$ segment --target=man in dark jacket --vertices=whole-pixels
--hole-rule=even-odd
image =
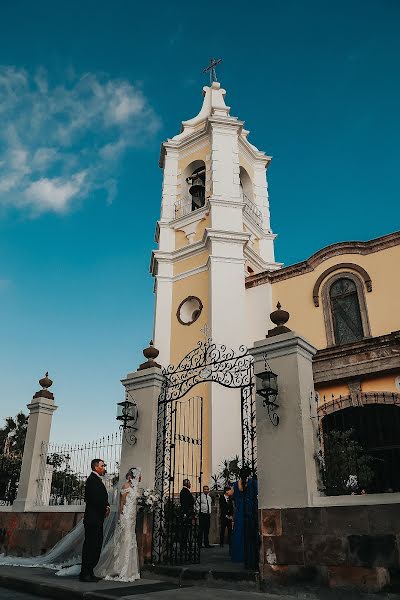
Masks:
[[[110,509],[107,491],[101,479],[104,475],[106,471],[104,461],[96,458],[92,460],[91,465],[92,472],[86,481],[85,492],[85,501],[86,505],[83,522],[85,531],[85,537],[82,552],[82,563],[80,576],[80,580],[86,582],[94,582],[100,580],[94,574],[94,570],[99,560],[103,542],[103,526],[104,518],[109,515]]]
[[[180,492],[181,520],[180,527],[181,527],[181,531],[177,533],[181,540],[180,549],[181,558],[185,557],[185,560],[189,560],[192,554],[193,548],[193,530],[194,508],[195,500],[190,490],[191,484],[189,479],[185,479],[183,482],[183,486]]]
[[[233,517],[233,506],[232,499],[225,494],[230,488],[225,486],[224,490],[224,494],[221,495],[219,499],[220,515],[220,546],[223,547],[224,543],[225,533],[225,529],[227,529],[228,537],[228,544],[230,545],[232,529]]]
[[[192,518],[194,514],[194,502],[195,504],[194,498],[190,490],[191,484],[189,479],[185,479],[183,482],[183,486],[180,492],[180,501],[181,509],[183,514]]]

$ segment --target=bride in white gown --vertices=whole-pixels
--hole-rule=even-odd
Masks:
[[[134,581],[140,578],[140,571],[137,544],[135,531],[137,511],[138,490],[138,486],[141,480],[141,471],[137,468],[131,468],[126,475],[127,480],[121,488],[119,502],[119,518],[113,536],[103,550],[98,564],[95,570],[96,576],[111,580],[116,580],[125,582]]]
[[[116,523],[112,515],[105,521],[105,543],[103,547],[99,562],[95,570],[97,576],[112,580],[128,582],[140,579],[140,572],[135,529],[139,492],[139,484],[141,480],[141,470],[137,468],[130,468],[126,476],[126,481],[122,486],[120,491]],[[0,556],[0,565],[6,565],[32,567],[42,567],[57,570],[57,576],[70,576],[79,574],[81,558],[80,554],[84,536],[83,522],[81,521],[78,525],[49,551],[44,555],[33,557]]]

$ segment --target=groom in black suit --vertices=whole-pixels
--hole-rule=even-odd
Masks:
[[[108,495],[105,487],[101,479],[104,475],[106,471],[104,461],[96,458],[91,461],[91,466],[92,472],[86,481],[85,492],[85,499],[86,507],[83,521],[85,532],[85,538],[82,551],[82,562],[81,571],[79,579],[85,582],[94,582],[100,580],[94,574],[94,570],[99,560],[103,542],[103,526],[104,518],[108,516],[110,512],[110,507],[108,501]]]

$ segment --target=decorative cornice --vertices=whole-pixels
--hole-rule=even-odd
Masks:
[[[203,239],[207,247],[211,241],[219,241],[232,243],[242,245],[246,244],[249,240],[252,234],[245,232],[240,232],[225,230],[219,230],[208,228],[206,228],[204,234]]]
[[[334,346],[318,350],[313,360],[314,383],[320,385],[336,381],[347,381],[358,377],[369,376],[375,373],[384,374],[398,371],[400,367],[400,331],[395,331],[381,336],[365,338],[360,341],[349,344]]]
[[[246,130],[243,130],[239,138],[240,149],[241,149],[243,153],[250,161],[254,160],[263,162],[266,169],[273,158],[272,157],[259,150],[253,145],[248,141],[247,136],[249,132],[246,132]],[[242,135],[245,133],[247,135]]]
[[[244,254],[245,258],[251,261],[258,268],[265,271],[267,269],[272,271],[280,268],[282,263],[267,263],[262,259],[258,253],[254,251],[248,243],[244,249]]]
[[[321,263],[330,258],[344,254],[352,254],[367,255],[371,253],[378,252],[400,244],[400,231],[399,231],[364,242],[362,241],[353,241],[341,242],[327,246],[314,254],[306,260],[273,272],[269,271],[250,276],[246,279],[246,287],[253,287],[267,283],[273,283],[312,272]]]

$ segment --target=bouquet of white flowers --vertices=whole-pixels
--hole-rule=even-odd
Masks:
[[[141,496],[138,499],[138,506],[145,512],[152,512],[156,507],[160,501],[160,497],[154,490],[148,489],[144,489]]]

